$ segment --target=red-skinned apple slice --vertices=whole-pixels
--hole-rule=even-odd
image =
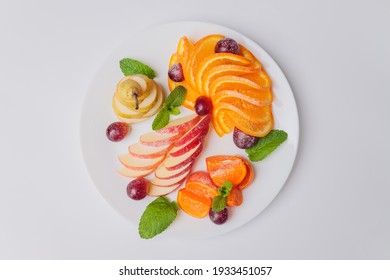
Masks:
[[[162,134],[170,134],[179,133],[184,131],[185,132],[192,128],[199,122],[200,118],[198,115],[194,114],[188,116],[177,119],[176,120],[170,121],[168,125],[161,129],[156,131],[157,133]]]
[[[178,169],[187,164],[196,160],[197,156],[201,153],[202,149],[202,143],[200,143],[200,144],[186,153],[180,156],[176,157],[174,157],[170,155],[167,156],[163,163],[165,167],[169,170],[174,170]]]
[[[119,161],[128,168],[130,169],[137,170],[149,170],[157,168],[157,167],[161,162],[164,158],[164,155],[159,157],[148,159],[143,159],[137,158],[129,154],[124,154],[119,156]]]
[[[143,177],[148,175],[154,171],[154,169],[141,170],[137,170],[126,168],[128,167],[124,167],[122,168],[117,170],[117,173],[123,176],[129,177],[132,178],[136,178]]]
[[[184,165],[180,168],[175,170],[169,170],[162,164],[156,169],[155,174],[154,172],[155,177],[162,179],[170,179],[179,176],[183,174],[192,168],[193,164],[193,162],[191,162],[186,165]]]
[[[178,147],[183,145],[187,143],[197,135],[204,129],[209,126],[210,121],[211,119],[211,115],[209,114],[204,117],[189,131],[180,138],[174,145],[176,147]]]
[[[173,177],[169,179],[163,179],[155,177],[149,182],[152,184],[158,186],[165,187],[169,187],[175,185],[180,182],[186,179],[189,174],[191,170],[188,170],[179,176]]]
[[[147,194],[150,196],[161,196],[166,195],[172,192],[178,188],[182,184],[184,180],[183,181],[176,184],[172,186],[168,187],[163,187],[151,184],[149,182]]]
[[[140,136],[140,141],[143,145],[155,147],[165,146],[171,144],[175,143],[182,135],[182,133],[174,134],[160,134],[154,131]]]
[[[202,143],[207,134],[209,130],[209,127],[207,126],[187,144],[181,146],[175,147],[170,151],[170,155],[176,157],[177,157],[187,152],[198,145],[200,143]]]
[[[143,145],[143,144],[138,142],[138,143],[129,146],[128,149],[129,153],[135,157],[140,158],[146,158],[144,159],[150,158],[154,158],[159,157],[164,155],[169,151],[172,146],[172,144],[161,146],[154,147],[150,146]]]

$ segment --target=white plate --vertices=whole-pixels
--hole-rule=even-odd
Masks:
[[[121,142],[115,143],[108,141],[105,135],[106,127],[116,119],[111,106],[111,100],[117,83],[123,76],[119,67],[119,62],[122,58],[129,57],[142,61],[153,68],[158,76],[155,80],[160,83],[167,93],[167,69],[170,56],[175,51],[180,37],[186,36],[195,41],[206,35],[217,33],[233,38],[241,44],[247,47],[261,62],[272,79],[274,96],[273,110],[275,121],[275,127],[285,130],[288,134],[288,140],[267,158],[261,162],[253,163],[255,171],[255,178],[251,186],[243,191],[244,201],[240,207],[230,208],[230,219],[223,225],[215,225],[208,218],[200,219],[192,218],[180,210],[176,221],[159,237],[166,236],[183,237],[188,238],[209,237],[225,233],[243,225],[255,217],[267,207],[280,191],[288,177],[293,165],[298,147],[299,133],[298,114],[294,97],[292,91],[286,78],[274,60],[257,44],[245,36],[231,29],[218,25],[201,22],[175,22],[153,27],[131,36],[113,53],[103,62],[91,84],[84,103],[81,121],[81,143],[87,168],[97,188],[110,205],[133,224],[138,225],[140,217],[145,208],[154,198],[148,197],[140,201],[133,201],[126,196],[126,187],[130,179],[122,177],[114,171],[121,166],[117,158],[118,154],[126,153],[128,145],[137,142],[140,135],[151,130],[151,123],[153,118],[142,123],[133,125],[131,133]],[[225,154],[237,154],[246,156],[245,151],[235,147],[231,135],[226,135],[220,139],[212,129],[201,155],[198,159],[194,170],[205,170],[205,157],[212,155]],[[183,107],[181,116],[191,112]],[[169,195],[172,200],[176,200],[176,192]]]

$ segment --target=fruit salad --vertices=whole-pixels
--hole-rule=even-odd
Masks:
[[[252,163],[263,159],[287,139],[287,134],[282,131],[273,130],[274,122],[272,110],[273,95],[270,78],[258,59],[246,48],[232,39],[216,33],[204,37],[195,42],[184,36],[179,40],[176,52],[172,54],[168,67],[168,87],[171,92],[164,101],[164,95],[160,86],[153,80],[155,73],[151,68],[137,61],[127,59],[121,60],[121,69],[126,76],[118,82],[112,103],[113,109],[120,122],[111,125],[107,130],[107,136],[112,142],[124,139],[129,130],[128,125],[143,121],[156,114],[150,132],[140,136],[137,142],[129,144],[127,151],[117,157],[122,166],[116,172],[131,179],[127,187],[127,195],[135,201],[150,196],[158,197],[146,209],[141,218],[139,231],[142,238],[151,238],[160,233],[172,223],[179,209],[195,218],[209,217],[212,222],[219,225],[227,222],[231,208],[241,206],[244,202],[244,190],[251,185],[255,175]],[[206,170],[197,170],[196,163],[209,133],[215,133],[221,137],[232,133],[232,141],[238,149],[245,149],[250,160],[234,154],[210,155],[206,158]],[[171,120],[169,116],[181,114],[180,109],[182,105],[194,112]],[[171,202],[164,196],[175,191],[178,208],[175,202]],[[156,219],[160,222],[161,228],[156,223]]]

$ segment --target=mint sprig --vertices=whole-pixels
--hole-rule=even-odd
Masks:
[[[140,237],[144,239],[149,239],[154,237],[162,232],[168,228],[170,224],[174,221],[177,215],[178,207],[175,201],[170,202],[168,198],[161,196],[156,199],[149,204],[146,208],[144,212],[141,217],[138,229]]]
[[[137,60],[129,58],[125,58],[121,60],[120,61],[120,67],[124,75],[127,76],[138,74],[142,74],[146,76],[151,79],[155,78],[156,76],[155,71],[147,65]]]
[[[226,199],[230,193],[230,192],[232,188],[233,187],[231,182],[224,182],[221,188],[218,189],[218,195],[213,198],[212,206],[212,210],[215,212],[219,212],[226,208]]]
[[[156,130],[160,129],[164,127],[169,123],[170,115],[179,115],[180,111],[178,107],[182,105],[185,99],[187,91],[185,87],[181,86],[178,86],[174,88],[174,89],[168,96],[163,105],[161,110],[160,111],[156,116],[152,124],[152,130]]]
[[[270,154],[285,141],[287,140],[288,136],[288,135],[285,131],[281,130],[272,130],[269,134],[264,137],[259,138],[259,141],[252,147],[246,150],[247,155],[248,153],[249,159],[253,162],[261,161]]]

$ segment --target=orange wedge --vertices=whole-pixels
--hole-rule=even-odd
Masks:
[[[222,76],[233,76],[231,75],[239,76],[258,72],[258,70],[254,68],[246,66],[239,65],[233,64],[223,64],[209,68],[203,72],[201,78],[197,80],[197,88],[201,87],[203,95],[209,96],[209,91],[210,85],[213,80]]]

